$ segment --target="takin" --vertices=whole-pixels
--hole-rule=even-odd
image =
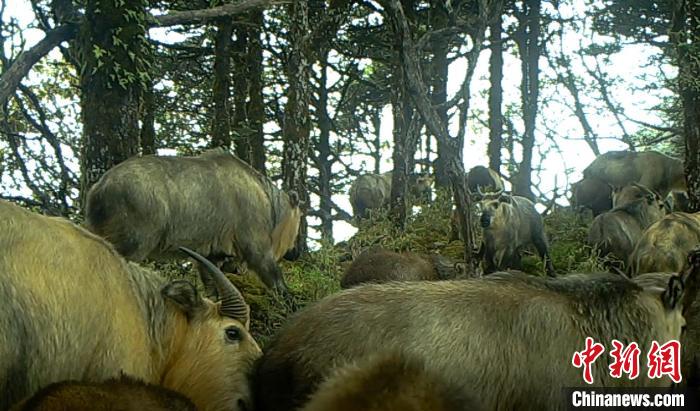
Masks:
[[[388,207],[391,195],[392,172],[387,172],[382,174],[365,174],[358,177],[352,182],[348,193],[351,205],[353,209],[353,216],[357,218],[367,218],[370,210],[376,210]],[[432,177],[418,174],[413,174],[409,176],[408,186],[412,196],[418,199],[429,199],[431,194],[431,188],[433,181]]]
[[[665,216],[666,212],[666,206],[660,195],[648,192],[641,197],[615,208],[596,217],[590,226],[586,242],[603,258],[611,258],[618,261],[626,262],[628,257],[632,252],[637,242],[648,227]]]
[[[467,186],[470,193],[475,194],[481,192],[501,192],[505,189],[503,183],[498,173],[492,169],[482,166],[474,166],[467,174]]]
[[[585,178],[571,185],[571,189],[572,195],[571,200],[571,204],[573,208],[579,210],[587,208],[591,210],[594,217],[613,208],[612,201],[612,190],[611,186],[601,180],[590,178]]]
[[[681,272],[687,265],[686,257],[688,252],[700,244],[700,213],[693,214],[677,212],[668,215],[648,227],[642,234],[629,257],[629,275],[634,276],[644,273],[659,272]]]
[[[465,396],[461,386],[451,386],[432,373],[418,360],[399,354],[379,354],[357,364],[350,363],[333,372],[319,387],[301,411],[474,411],[480,410],[471,399]]]
[[[595,178],[615,187],[622,187],[634,183],[639,183],[660,194],[663,199],[673,190],[685,191],[686,187],[683,162],[678,159],[670,157],[655,151],[636,152],[626,151],[610,151],[597,157],[583,172],[584,178]]]
[[[453,279],[457,277],[457,273],[461,267],[445,257],[438,255],[421,255],[409,252],[399,253],[377,247],[373,247],[363,252],[355,258],[344,274],[340,283],[342,288],[349,288],[364,283],[378,283],[392,281],[425,281]]]
[[[162,259],[182,258],[177,247],[184,246],[202,254],[218,264],[235,259],[245,262],[262,280],[268,287],[284,293],[287,289],[277,263],[295,244],[301,216],[297,193],[280,191],[270,180],[233,155],[220,149],[214,149],[195,157],[149,156],[131,158],[108,170],[88,192],[86,207],[86,225],[89,230],[105,238],[115,246],[118,252],[129,260],[140,262],[147,258]]]
[[[106,241],[64,219],[39,215],[2,200],[0,206],[0,364],[0,410],[34,394],[43,387],[56,382],[72,380],[99,382],[126,374],[150,384],[157,384],[185,395],[201,410],[241,411],[250,398],[248,375],[261,350],[248,331],[249,309],[240,293],[216,266],[195,252],[182,249],[205,268],[199,271],[203,282],[213,284],[217,291],[218,303],[202,296],[190,282],[183,280],[168,281],[156,273],[127,261]]]
[[[143,410],[156,411],[196,411],[194,404],[187,398],[181,394],[159,386],[146,383],[126,376],[119,378],[110,379],[102,383],[71,381],[67,381],[54,383],[44,388],[31,398],[13,407],[10,411],[139,411]]]
[[[586,387],[582,369],[571,366],[574,353],[584,350],[587,336],[608,347],[613,339],[637,342],[642,353],[648,352],[654,341],[663,342],[679,339],[685,323],[682,312],[696,296],[700,254],[693,252],[692,270],[670,279],[663,288],[644,288],[623,276],[607,273],[570,275],[556,278],[538,277],[515,273],[496,273],[479,279],[433,282],[398,282],[365,285],[333,294],[294,314],[272,340],[254,369],[252,385],[255,411],[290,411],[302,406],[323,380],[332,376],[338,367],[367,359],[378,351],[399,352],[421,361],[427,372],[461,388],[465,396],[476,399],[484,410],[566,410],[569,402],[561,389],[565,387]],[[667,376],[659,379],[649,379],[647,362],[641,362],[639,378],[612,378],[608,372],[612,357],[603,354],[591,369],[595,386],[670,387],[673,381]]]
[[[700,299],[696,296],[684,314],[686,321],[686,326],[680,340],[681,346],[681,374],[683,377],[681,384],[686,385],[696,384],[693,388],[697,389],[700,376]],[[654,287],[662,288],[667,284],[671,276],[677,276],[677,273],[662,273],[645,273],[633,278],[632,281],[645,288]]]
[[[484,273],[489,273],[510,268],[521,270],[521,250],[530,245],[534,245],[543,261],[546,273],[550,276],[555,276],[555,271],[548,250],[548,244],[541,215],[537,212],[532,202],[526,198],[502,193],[485,194],[484,198],[480,203],[481,212],[480,219],[480,224],[483,229],[483,239],[478,255],[484,262]]]

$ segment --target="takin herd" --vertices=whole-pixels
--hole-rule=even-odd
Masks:
[[[596,387],[685,387],[696,391],[700,374],[700,303],[697,296],[700,278],[700,215],[681,212],[686,203],[682,162],[656,152],[609,152],[598,157],[584,172],[584,179],[572,186],[572,207],[594,213],[587,242],[609,264],[611,273],[558,273],[552,264],[543,222],[531,200],[507,193],[497,172],[477,166],[466,175],[469,191],[478,201],[483,276],[473,279],[459,263],[438,255],[398,253],[374,247],[355,257],[341,281],[342,290],[293,313],[262,351],[249,331],[250,311],[241,292],[223,274],[244,263],[272,292],[290,296],[277,261],[295,257],[294,246],[302,212],[297,193],[280,190],[267,178],[227,151],[212,150],[195,157],[147,156],[129,159],[106,172],[87,194],[84,227],[62,218],[41,215],[2,200],[0,208],[0,410],[410,411],[566,410],[568,406],[563,387],[588,387],[571,358],[590,339],[607,344],[614,340],[636,343],[645,354],[656,342],[681,341],[681,383],[666,376],[650,378],[647,361],[641,361],[639,378],[613,378],[608,371],[614,359],[603,354],[591,368]],[[391,174],[358,176],[348,192],[355,216],[358,220],[389,204]],[[196,261],[201,287],[184,279],[171,280],[138,264],[144,261],[190,258]],[[546,277],[521,273],[521,253],[532,246],[542,259]],[[409,178],[413,197],[430,196],[431,178],[418,175]]]

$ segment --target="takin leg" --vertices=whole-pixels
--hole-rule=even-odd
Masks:
[[[556,275],[554,267],[552,263],[551,258],[548,251],[548,245],[547,241],[542,232],[533,234],[532,239],[533,243],[539,254],[544,264],[546,274],[551,277],[555,277]]]

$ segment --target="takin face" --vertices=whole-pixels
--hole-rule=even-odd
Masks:
[[[426,370],[424,365],[419,361],[401,354],[375,355],[357,364],[349,364],[341,367],[320,385],[302,411],[475,411],[481,409],[461,392],[461,387],[452,387],[439,377]]]
[[[596,178],[612,186],[621,187],[634,183],[639,183],[658,193],[664,198],[673,190],[686,191],[683,163],[679,160],[654,151],[637,152],[623,151],[611,151],[597,157],[583,172],[584,178]]]
[[[380,248],[370,248],[355,258],[344,274],[341,280],[341,288],[348,288],[365,283],[378,283],[392,281],[431,281],[449,279],[455,279],[460,266],[445,257],[437,255],[425,256],[412,253],[399,253]]]
[[[587,242],[601,257],[619,261],[626,262],[644,231],[651,225],[665,216],[666,212],[666,205],[659,195],[646,193],[640,198],[597,216],[593,221],[588,233]],[[636,188],[630,191],[635,192]]]
[[[646,199],[648,203],[655,202],[656,204],[660,204],[664,207],[666,211],[670,211],[667,205],[663,200],[660,194],[638,183],[633,183],[626,186],[613,188],[612,197],[613,207],[620,207],[638,200]]]
[[[167,281],[156,273],[124,260],[107,242],[64,219],[38,215],[6,202],[0,202],[0,236],[4,246],[0,252],[0,356],[0,408],[5,409],[52,383],[73,380],[100,382],[126,374],[150,384],[158,384],[187,396],[201,410],[242,411],[241,405],[250,401],[248,376],[254,362],[262,353],[247,329],[249,319],[248,308],[241,294],[212,263],[190,250],[185,251],[206,268],[199,271],[203,282],[211,284],[216,289],[217,301],[201,296],[192,284],[183,280]]]
[[[581,370],[571,366],[572,354],[584,348],[586,336],[608,345],[612,339],[638,342],[641,352],[648,352],[653,341],[678,340],[685,322],[682,312],[696,297],[700,253],[693,253],[693,268],[680,279],[670,279],[662,289],[645,289],[626,278],[611,274],[570,275],[553,279],[512,273],[498,273],[479,279],[433,282],[399,282],[365,285],[333,294],[295,314],[283,327],[268,346],[253,375],[253,393],[256,411],[289,411],[302,407],[318,385],[345,364],[364,361],[380,351],[405,353],[423,364],[427,372],[461,388],[463,395],[476,399],[485,410],[566,410],[568,401],[562,394],[562,387],[586,387]],[[599,357],[593,370],[594,382],[602,386],[670,387],[670,378],[648,379],[646,362],[641,361],[639,377],[633,380],[612,378],[608,373],[611,356]]]
[[[484,270],[486,274],[496,271],[512,268],[517,270],[521,269],[521,260],[520,253],[525,247],[532,245],[536,248],[544,263],[547,274],[553,277],[555,271],[548,253],[548,243],[544,231],[543,220],[531,201],[523,197],[497,193],[485,197],[480,204],[481,213],[480,218],[480,224],[483,230],[483,241],[478,255],[484,259]]]
[[[111,379],[101,383],[97,383],[74,381],[67,381],[50,384],[32,397],[13,407],[10,411],[112,411],[116,410],[125,411],[196,411],[196,407],[188,398],[174,391],[158,386],[146,383],[126,376],[119,378]]]
[[[140,262],[147,258],[165,260],[183,258],[177,249],[183,245],[219,263],[232,259],[244,262],[270,288],[284,293],[287,289],[277,263],[294,245],[302,213],[297,194],[280,191],[270,180],[230,153],[218,149],[205,152],[195,157],[146,156],[130,158],[107,171],[88,193],[86,205],[86,227],[111,242],[120,254],[132,261]]]
[[[669,214],[662,219],[648,227],[641,236],[629,258],[629,274],[633,277],[643,273],[664,272],[680,272],[686,268],[687,264],[686,257],[691,250],[700,244],[700,213],[691,214],[678,212]]]

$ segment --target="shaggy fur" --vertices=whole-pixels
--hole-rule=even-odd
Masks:
[[[101,383],[67,381],[51,384],[41,390],[31,398],[12,408],[12,411],[139,411],[143,410],[156,411],[196,411],[194,404],[186,397],[173,391],[124,376],[118,379],[111,379]]]
[[[681,353],[682,371],[683,380],[680,385],[695,384],[694,389],[699,388],[698,381],[700,377],[700,296],[696,296],[684,313],[686,321],[686,327],[680,339],[682,351]],[[662,288],[667,284],[671,276],[677,276],[677,273],[658,273],[646,273],[633,278],[634,282],[645,288]]]
[[[445,257],[437,255],[425,256],[412,253],[399,253],[379,248],[372,248],[365,251],[353,260],[341,280],[341,288],[349,288],[364,283],[378,283],[392,281],[411,281],[432,280],[453,279],[457,276],[454,263]]]
[[[374,355],[367,361],[345,365],[333,373],[326,381],[321,384],[308,402],[301,411],[473,411],[480,410],[471,399],[465,397],[460,387],[447,385],[439,376],[432,373],[418,360],[397,354]]]
[[[353,215],[357,218],[368,218],[368,210],[380,209],[388,206],[391,194],[392,174],[390,171],[382,174],[365,174],[358,177],[352,183],[348,193],[353,211]],[[430,199],[431,187],[433,181],[431,177],[416,175],[410,175],[408,183],[412,196],[419,199]]]
[[[596,178],[615,187],[622,187],[634,183],[639,183],[655,191],[665,198],[671,190],[686,191],[684,170],[682,161],[654,151],[637,152],[623,151],[611,151],[597,157],[583,172],[584,178]]]
[[[646,199],[650,201],[655,201],[668,209],[667,205],[663,198],[657,193],[643,185],[637,183],[633,183],[623,187],[617,187],[613,189],[612,200],[613,198],[613,207],[620,207],[641,199]]]
[[[597,216],[592,222],[586,242],[597,251],[601,257],[610,256],[625,263],[645,229],[665,216],[666,209],[662,199],[656,196],[651,196],[638,199]]]
[[[278,190],[270,180],[233,155],[222,150],[212,150],[195,157],[171,157],[149,156],[131,158],[110,169],[88,192],[86,207],[86,224],[89,229],[110,241],[123,256],[130,260],[139,262],[147,258],[161,259],[182,258],[177,247],[187,247],[217,262],[234,257],[245,262],[272,289],[287,290],[280,270],[276,263],[295,243],[301,214],[297,197]]]
[[[585,386],[581,370],[571,366],[573,352],[584,349],[585,337],[591,337],[609,347],[612,339],[637,342],[643,352],[647,352],[653,340],[666,341],[679,338],[684,321],[679,307],[672,302],[668,293],[660,294],[660,290],[646,291],[625,278],[612,274],[574,275],[553,279],[513,273],[499,273],[484,278],[458,281],[388,283],[359,286],[330,296],[298,313],[288,321],[267,348],[254,373],[253,392],[256,411],[290,411],[301,405],[323,379],[331,375],[337,366],[353,361],[361,361],[380,350],[400,352],[422,361],[428,371],[441,377],[445,383],[460,386],[465,394],[479,400],[485,410],[524,410],[567,409],[561,388]],[[601,356],[592,369],[597,386],[670,386],[670,379],[648,380],[646,363],[640,364],[640,376],[634,380],[611,378],[608,373],[609,356]]]
[[[700,213],[692,214],[679,212],[672,213],[650,226],[644,231],[629,258],[629,273],[633,276],[644,273],[655,272],[681,272],[687,265],[687,258],[688,252],[700,244]]]
[[[474,166],[467,174],[467,182],[468,188],[471,193],[476,193],[479,189],[484,192],[488,192],[503,191],[504,187],[501,179],[497,172],[489,168],[482,166]]]
[[[524,197],[502,194],[496,198],[487,197],[480,204],[482,210],[480,220],[483,231],[483,241],[479,254],[483,257],[485,274],[496,271],[511,268],[521,270],[521,259],[520,252],[527,246],[534,245],[545,264],[545,268],[548,275],[554,275],[554,270],[548,252],[548,244],[544,229],[542,218],[535,208],[533,203]]]
[[[610,185],[601,180],[590,178],[585,178],[571,185],[571,190],[572,194],[571,203],[572,207],[578,209],[587,208],[591,210],[594,217],[613,208],[612,201],[612,189]]]
[[[6,202],[0,203],[0,339],[0,411],[53,382],[69,380],[102,381],[124,373],[149,383],[160,384],[186,395],[202,410],[236,410],[236,400],[249,398],[247,376],[253,362],[260,354],[260,349],[248,332],[245,319],[237,320],[219,314],[219,304],[199,296],[192,285],[182,280],[168,283],[157,274],[126,261],[105,241],[64,219],[41,216]],[[225,330],[233,326],[240,331],[240,342],[226,343]]]

